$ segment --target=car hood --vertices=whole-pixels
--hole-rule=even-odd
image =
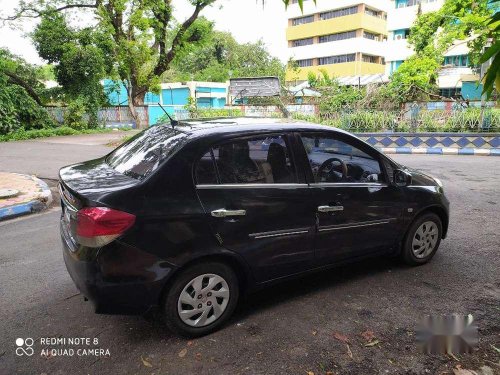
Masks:
[[[438,183],[437,183],[435,178],[421,171],[414,169],[410,168],[406,168],[406,169],[412,176],[412,184],[410,185],[417,186],[438,186]]]
[[[139,181],[116,171],[106,163],[104,158],[101,158],[67,166],[60,169],[59,174],[61,182],[68,188],[75,193],[88,197],[105,194],[114,191],[138,185]]]

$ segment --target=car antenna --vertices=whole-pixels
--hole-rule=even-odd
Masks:
[[[169,119],[172,127],[173,130],[174,128],[174,126],[178,125],[179,122],[178,121],[173,119],[161,104],[159,102],[157,103],[160,107],[165,113]]]

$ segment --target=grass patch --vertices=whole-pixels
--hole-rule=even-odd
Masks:
[[[62,127],[41,129],[28,130],[20,129],[5,135],[0,135],[0,142],[16,141],[47,137],[58,136],[75,135],[84,134],[107,133],[112,132],[114,129],[104,128],[88,129],[80,130],[76,130],[72,128],[64,126],[60,126]],[[125,128],[123,129],[119,129],[124,131],[129,130]]]

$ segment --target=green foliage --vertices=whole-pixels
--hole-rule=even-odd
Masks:
[[[9,20],[21,19],[25,17],[42,19],[33,34],[33,38],[40,56],[56,66],[56,78],[63,86],[71,101],[83,95],[89,99],[85,103],[91,123],[95,115],[100,99],[97,84],[103,75],[124,82],[128,92],[130,109],[136,121],[141,124],[134,107],[143,104],[146,91],[159,92],[160,76],[168,70],[177,54],[181,54],[204,43],[212,28],[212,23],[199,19],[202,10],[216,1],[214,0],[188,0],[193,7],[191,15],[180,24],[174,19],[173,1],[159,0],[136,1],[132,0],[106,0],[91,2],[82,2],[54,0],[21,0]],[[79,12],[87,12],[78,22],[79,28],[72,28],[68,25],[67,16],[78,18]],[[88,17],[89,10],[93,17]]]
[[[64,113],[64,124],[68,127],[72,129],[79,130],[87,129],[86,109],[84,100],[82,98],[78,98],[70,103],[67,107]]]
[[[0,49],[0,134],[6,134],[19,129],[42,129],[55,126],[45,109],[38,104],[34,98],[40,100],[37,94],[41,92],[41,86],[36,79],[36,68],[28,64],[23,60],[12,55],[3,49]],[[28,93],[27,89],[31,91],[31,95]]]
[[[202,109],[194,107],[190,112],[190,119],[205,118],[210,118],[231,117],[241,117],[245,114],[238,108],[222,108]],[[157,119],[157,123],[169,123],[170,121],[167,115],[163,115]]]
[[[64,102],[69,103],[70,119],[66,120],[72,128],[79,129],[97,126],[97,113],[99,108],[103,106],[106,100],[100,81],[107,76],[112,74],[112,68],[110,36],[105,34],[101,28],[85,28],[78,30],[71,28],[63,14],[55,12],[48,12],[43,14],[40,24],[35,29],[32,35],[35,46],[40,56],[51,63],[56,64],[54,70],[55,77],[62,88],[62,92],[54,94]]]
[[[437,90],[437,84],[438,71],[440,67],[440,63],[435,58],[423,55],[414,55],[409,58],[392,74],[389,89],[395,93],[400,103],[418,100],[429,100],[429,93],[435,93]]]
[[[337,127],[354,133],[361,132],[379,132],[383,131],[406,132],[414,131],[419,132],[496,132],[500,131],[500,109],[494,108],[486,110],[486,115],[489,119],[489,126],[485,128],[481,128],[481,112],[480,108],[466,108],[466,109],[455,111],[451,113],[444,111],[421,111],[416,121],[416,128],[412,127],[411,120],[401,116],[400,112],[390,111],[382,111],[358,110],[354,112],[344,111],[316,116],[304,115],[296,113],[292,115],[294,119]]]
[[[206,118],[229,117],[240,117],[244,116],[243,111],[238,108],[234,108],[228,109],[230,108],[218,109],[214,108],[212,109],[200,109],[198,110],[198,114],[199,118]]]
[[[262,41],[239,44],[230,33],[210,30],[206,34],[206,39],[204,44],[193,46],[178,54],[171,67],[162,77],[162,81],[186,81],[190,80],[224,82],[230,78],[266,76],[278,76],[283,82],[285,73],[285,65],[278,59],[270,55]]]
[[[0,135],[0,142],[25,140],[55,136],[75,135],[82,134],[103,133],[111,131],[111,129],[99,129],[77,130],[64,126],[60,127],[43,129],[25,130],[21,128],[15,131],[5,135]]]
[[[490,34],[493,38],[494,42],[479,59],[479,63],[485,63],[492,58],[491,64],[486,73],[484,79],[483,92],[490,98],[495,86],[500,88],[500,43],[499,39],[500,29],[500,12],[497,12],[492,16],[487,25],[488,29],[490,30]],[[498,5],[499,0],[495,0],[490,3]]]
[[[452,46],[455,40],[466,40],[470,51],[469,55],[471,66],[476,66],[497,54],[500,46],[494,46],[484,54],[484,47],[488,38],[497,39],[500,16],[493,16],[496,7],[491,5],[499,0],[491,2],[487,0],[446,0],[439,10],[433,12],[420,14],[410,31],[409,42],[416,52],[416,56],[410,61],[405,61],[396,73],[406,64],[405,77],[400,77],[397,83],[403,85],[399,92],[403,95],[407,95],[406,100],[412,100],[420,98],[422,93],[421,89],[428,91],[432,91],[436,74],[443,60],[444,53]],[[498,70],[500,63],[500,57],[486,78],[484,90],[491,96],[492,88],[498,74],[500,84],[500,76]],[[418,65],[418,69],[411,69],[410,65]]]

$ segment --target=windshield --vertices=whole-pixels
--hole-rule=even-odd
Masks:
[[[187,134],[163,125],[156,125],[138,134],[128,141],[116,149],[106,158],[106,162],[117,171],[131,177],[141,180],[155,171],[161,163],[185,144],[188,136]]]

